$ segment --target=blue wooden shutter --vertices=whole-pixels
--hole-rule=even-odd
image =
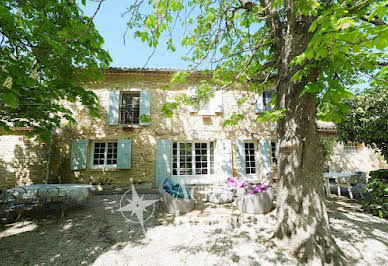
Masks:
[[[156,153],[156,187],[158,187],[162,185],[166,177],[167,178],[171,178],[171,144],[170,140],[157,140]]]
[[[229,177],[233,177],[232,153],[232,144],[231,140],[224,139],[222,140],[218,140],[216,141],[215,152],[215,173],[220,179],[224,180]]]
[[[110,125],[118,125],[119,117],[119,104],[120,92],[118,91],[110,91],[109,98],[109,104],[108,123]]]
[[[130,169],[131,167],[131,139],[120,139],[118,140],[117,153],[118,156],[117,161],[117,168],[120,169]]]
[[[270,171],[270,164],[271,148],[270,141],[267,139],[262,139],[260,140],[261,148],[261,167],[262,175],[264,175]]]
[[[145,114],[146,115],[150,116],[150,110],[151,100],[150,91],[141,91],[140,94],[140,109],[139,113],[140,117]],[[140,120],[140,124],[143,125],[150,125],[150,123],[148,122],[141,122]]]
[[[245,150],[245,141],[241,139],[238,139],[237,142],[237,152],[239,163],[237,167],[237,172],[239,177],[244,177],[246,174],[246,169]]]
[[[72,143],[71,159],[70,164],[70,168],[73,170],[77,170],[86,169],[87,164],[88,144],[88,140],[74,140]]]
[[[263,95],[263,93],[260,93],[256,95],[256,112],[258,113],[262,113],[264,110]]]

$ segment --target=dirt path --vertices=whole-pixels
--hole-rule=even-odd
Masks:
[[[120,195],[100,195],[89,200],[85,205],[67,210],[64,221],[57,219],[57,212],[51,213],[38,225],[34,219],[28,219],[0,228],[0,265],[77,265],[81,264],[108,265],[257,265],[294,265],[298,263],[294,258],[278,250],[266,246],[266,238],[270,233],[275,222],[275,211],[265,215],[252,215],[240,214],[233,205],[215,205],[204,203],[197,204],[194,211],[179,217],[168,215],[156,209],[156,215],[145,223],[146,233],[144,237],[141,226],[126,221],[118,210]],[[339,245],[350,259],[350,265],[388,265],[388,221],[361,212],[359,203],[334,196],[328,202],[329,214],[333,235]]]

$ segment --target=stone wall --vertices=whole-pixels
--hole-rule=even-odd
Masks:
[[[353,153],[346,153],[344,150],[344,145],[342,142],[338,141],[335,132],[321,132],[321,136],[324,141],[328,142],[332,141],[332,147],[331,152],[328,157],[325,163],[326,167],[325,171],[336,172],[350,172],[352,173],[359,170],[367,173],[373,170],[383,168],[387,168],[387,163],[381,155],[377,152],[370,148],[366,147],[362,144],[358,143],[356,151]]]
[[[41,143],[34,139],[30,139],[22,135],[26,132],[17,132],[13,135],[8,135],[4,132],[0,133],[0,187],[12,187],[22,185],[27,185],[35,183],[45,183],[48,152],[47,145]]]
[[[175,96],[187,92],[189,87],[198,86],[204,77],[194,75],[186,85],[173,85],[167,90],[162,89],[165,84],[169,82],[170,76],[162,72],[148,73],[135,72],[131,73],[107,73],[105,81],[101,84],[92,85],[89,89],[94,91],[99,99],[101,118],[90,118],[87,108],[79,104],[73,104],[74,116],[78,123],[77,125],[64,124],[53,138],[49,183],[79,183],[104,184],[118,186],[127,186],[131,183],[131,179],[136,183],[155,183],[156,142],[160,139],[168,139],[172,141],[213,141],[219,139],[231,139],[233,156],[233,175],[237,176],[238,161],[236,147],[236,139],[242,139],[256,143],[257,150],[261,138],[276,140],[276,128],[274,123],[255,123],[256,114],[254,104],[255,98],[253,94],[245,89],[237,86],[223,93],[223,103],[224,111],[206,119],[196,113],[190,112],[189,107],[183,105],[178,107],[173,116],[169,118],[162,116],[161,110],[163,103],[173,100]],[[44,182],[46,174],[47,156],[47,146],[17,134],[10,136],[0,136],[0,186],[9,186]],[[129,91],[151,90],[151,122],[149,126],[134,125],[131,131],[125,131],[122,126],[108,126],[109,94],[110,90]],[[126,170],[112,169],[94,169],[90,168],[91,141],[131,139],[131,169]],[[341,144],[336,144],[328,163],[330,170],[354,171],[358,170],[369,171],[385,166],[379,155],[361,145],[357,153],[353,154],[343,154]],[[70,170],[70,162],[72,141],[77,139],[89,139],[89,145],[87,169],[76,171]],[[224,121],[234,113],[245,114],[245,119],[235,126],[224,126]],[[323,139],[335,137],[335,133],[320,132]],[[260,157],[258,151],[256,161],[258,168],[257,180],[260,180]],[[206,183],[215,182],[214,177],[198,181],[192,178],[193,182]],[[236,101],[243,96],[247,96],[247,101],[239,106]]]
[[[191,78],[188,84],[172,86],[169,90],[162,90],[163,85],[169,82],[170,75],[154,74],[128,73],[130,74],[106,74],[105,83],[88,88],[95,92],[100,101],[101,119],[91,118],[85,108],[79,105],[72,106],[75,112],[74,118],[79,122],[76,126],[65,126],[61,132],[55,136],[54,145],[54,155],[52,161],[50,180],[54,182],[59,179],[63,182],[80,182],[96,184],[113,184],[119,186],[129,185],[131,177],[136,183],[149,182],[155,183],[156,140],[161,139],[168,139],[172,141],[210,141],[218,139],[235,139],[240,138],[257,142],[261,137],[275,138],[274,131],[274,124],[258,124],[252,123],[256,116],[254,104],[254,98],[250,92],[238,87],[223,93],[223,100],[224,112],[206,119],[196,113],[190,113],[188,106],[180,106],[172,118],[162,116],[161,109],[164,102],[173,100],[175,96],[187,92],[188,87],[200,85],[201,77]],[[86,170],[70,171],[71,144],[73,139],[105,140],[132,139],[131,169],[127,170],[109,169],[92,169],[89,164]],[[108,126],[109,94],[110,90],[130,91],[151,90],[151,116],[152,120],[149,126],[136,125],[129,131],[124,131],[122,126]],[[243,113],[248,117],[240,125],[224,127],[223,122],[235,111]],[[242,93],[251,99],[238,107],[237,101]],[[233,141],[234,169],[236,169],[236,145]],[[91,146],[89,141],[89,157],[91,153]]]

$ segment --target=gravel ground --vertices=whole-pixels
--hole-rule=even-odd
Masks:
[[[127,221],[118,210],[121,195],[96,195],[84,204],[66,209],[64,219],[58,219],[58,211],[53,210],[44,214],[44,218],[38,224],[34,213],[23,215],[21,221],[0,227],[0,265],[78,265],[82,264],[93,265],[292,265],[299,264],[294,258],[283,252],[266,246],[266,238],[270,233],[275,223],[275,211],[262,215],[240,214],[232,204],[216,205],[199,202],[193,212],[177,217],[165,213],[160,209],[160,204],[156,204],[155,213],[145,224],[145,236],[141,226]],[[388,221],[362,212],[358,203],[342,197],[333,196],[328,201],[329,215],[333,236],[350,260],[350,265],[388,265]],[[155,198],[155,195],[145,195],[146,199]],[[129,218],[131,213],[125,213]]]

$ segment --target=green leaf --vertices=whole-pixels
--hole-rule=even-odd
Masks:
[[[386,48],[388,41],[388,40],[384,38],[380,38],[380,40],[379,38],[376,44],[376,48],[380,50],[384,50]]]
[[[318,58],[322,58],[322,59],[327,57],[328,53],[328,50],[325,48],[321,48],[317,51],[316,56],[317,60]]]
[[[311,25],[309,29],[309,32],[314,32],[316,30],[317,26],[317,20],[314,20]]]
[[[309,60],[310,60],[314,57],[314,53],[313,49],[309,48],[305,51],[306,58]]]
[[[19,104],[19,102],[16,96],[12,93],[5,93],[3,96],[3,100],[4,100],[6,104],[12,108],[18,108]]]

